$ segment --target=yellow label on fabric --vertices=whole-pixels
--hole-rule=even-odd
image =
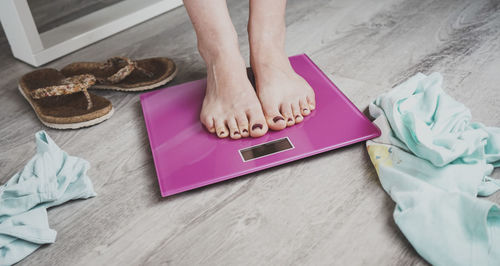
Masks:
[[[373,164],[377,172],[378,175],[379,173],[379,165],[387,166],[392,167],[393,163],[390,154],[393,153],[389,150],[393,148],[388,146],[375,144],[371,144],[367,146],[368,153]]]

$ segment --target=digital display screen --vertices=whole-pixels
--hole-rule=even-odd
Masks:
[[[287,137],[261,144],[243,149],[239,150],[239,151],[244,162],[263,157],[269,155],[287,150],[295,148]]]

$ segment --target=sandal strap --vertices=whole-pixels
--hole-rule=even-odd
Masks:
[[[95,84],[96,80],[94,76],[89,74],[85,74],[83,75],[79,75],[66,78],[61,80],[61,85],[57,85],[44,87],[36,89],[30,92],[33,99],[39,99],[54,96],[59,96],[71,94],[76,93],[81,91],[85,95],[87,102],[87,110],[92,109],[93,105],[90,95],[87,90],[90,87]]]
[[[138,66],[137,61],[132,60],[127,57],[111,57],[99,68],[103,69],[111,67],[125,61],[125,66],[121,68],[114,74],[106,78],[97,78],[98,83],[108,83],[115,84],[120,82],[128,76],[135,70],[137,70],[150,78],[155,74],[143,68]]]

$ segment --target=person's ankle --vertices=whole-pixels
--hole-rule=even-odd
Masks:
[[[217,47],[212,47],[208,49],[204,47],[199,47],[199,51],[207,66],[208,67],[212,67],[217,65],[222,66],[226,65],[230,66],[234,66],[235,64],[239,65],[243,68],[245,68],[245,63],[238,46],[234,47],[235,46],[222,46]]]
[[[264,46],[254,47],[251,50],[250,60],[252,68],[254,69],[254,73],[258,76],[260,71],[266,71],[270,68],[279,69],[288,69],[290,66],[288,59],[284,51],[284,49],[278,46],[268,45],[270,46]]]

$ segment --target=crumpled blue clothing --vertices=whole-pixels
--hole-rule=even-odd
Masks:
[[[74,199],[83,199],[96,196],[91,181],[86,173],[89,168],[89,164],[86,160],[69,155],[58,147],[45,131],[40,131],[35,134],[37,150],[36,154],[21,171],[16,174],[0,187],[0,265],[10,265],[16,263],[36,250],[40,245],[55,242],[57,232],[49,227],[46,209]]]
[[[471,122],[471,114],[468,108],[453,99],[442,90],[442,76],[438,73],[434,73],[429,76],[419,73],[398,86],[391,91],[380,96],[368,106],[370,115],[375,118],[374,123],[383,131],[381,136],[366,143],[368,152],[384,189],[396,203],[393,216],[397,225],[419,254],[429,262],[435,265],[500,265],[500,208],[496,203],[476,197],[490,195],[500,189],[500,181],[489,177],[496,166],[500,166],[500,128],[490,127]]]

